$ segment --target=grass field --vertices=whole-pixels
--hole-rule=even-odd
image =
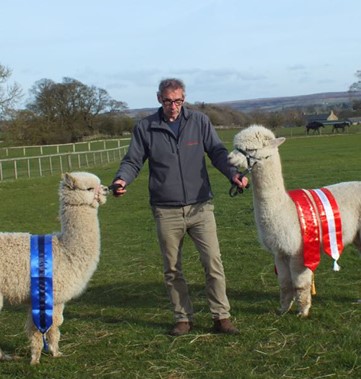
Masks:
[[[211,321],[204,293],[204,277],[196,250],[187,238],[184,248],[184,271],[189,283],[195,310],[195,328],[192,334],[176,338],[166,335],[173,321],[162,277],[161,261],[147,195],[147,167],[129,188],[126,196],[120,199],[109,197],[108,202],[99,211],[102,236],[102,253],[99,266],[83,296],[66,305],[60,345],[64,356],[56,360],[44,353],[40,366],[31,368],[28,344],[23,328],[26,314],[24,306],[10,306],[6,301],[0,316],[0,346],[5,352],[19,355],[19,360],[0,363],[0,378],[130,378],[192,379],[291,378],[361,378],[361,306],[355,302],[361,298],[360,257],[354,247],[347,247],[339,262],[342,267],[341,272],[332,272],[332,260],[324,256],[316,273],[317,294],[314,298],[311,316],[307,321],[298,319],[294,311],[281,317],[276,314],[279,292],[271,255],[260,248],[253,218],[251,189],[240,196],[229,198],[229,182],[210,166],[218,229],[233,319],[242,332],[239,336],[223,336],[210,333]],[[290,137],[280,148],[287,188],[316,188],[339,181],[360,180],[361,134],[333,135]],[[59,230],[57,189],[60,177],[55,176],[36,179],[0,182],[1,212],[0,231],[25,231],[40,234]],[[104,184],[110,184],[118,164],[113,164],[88,170],[101,177]],[[234,131],[220,131],[221,137],[230,149]]]

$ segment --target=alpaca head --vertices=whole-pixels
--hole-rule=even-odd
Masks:
[[[74,172],[70,173],[65,173],[60,183],[60,187],[59,191],[62,204],[75,205],[88,205],[96,209],[100,204],[104,204],[106,201],[106,196],[108,193],[107,187],[102,185],[99,178],[95,175],[87,172]]]
[[[239,167],[246,167],[248,166],[246,155],[255,161],[263,159],[272,155],[276,148],[286,140],[282,137],[276,138],[272,131],[261,125],[252,125],[244,129],[235,135],[233,143],[234,149],[228,156],[229,163],[234,166]]]

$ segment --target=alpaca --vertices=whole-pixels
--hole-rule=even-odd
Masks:
[[[87,284],[97,267],[100,255],[100,235],[98,217],[98,206],[105,203],[109,188],[102,186],[98,177],[90,173],[82,172],[64,173],[59,189],[61,228],[61,232],[52,234],[53,258],[53,323],[46,335],[49,345],[49,349],[53,356],[57,357],[61,355],[58,346],[60,336],[59,327],[63,321],[63,314],[64,304],[75,297],[79,296],[85,289]],[[30,233],[0,233],[0,311],[3,305],[3,298],[7,299],[11,304],[30,303]],[[43,346],[43,336],[34,325],[32,318],[31,308],[30,306],[26,326],[27,334],[30,340],[32,365],[40,363],[40,358]],[[12,358],[0,350],[0,360],[7,360]]]
[[[311,297],[312,271],[304,265],[303,246],[304,246],[298,214],[295,204],[286,191],[282,174],[281,161],[277,147],[286,140],[282,137],[278,138],[268,129],[259,125],[252,125],[238,133],[234,136],[234,150],[228,155],[229,163],[237,167],[246,167],[251,174],[253,186],[253,197],[255,220],[260,241],[264,248],[273,254],[280,288],[280,312],[285,313],[290,310],[292,303],[296,300],[299,316],[308,317],[311,305]],[[344,245],[353,243],[361,252],[361,181],[354,181],[330,185],[326,187],[332,194],[338,204],[342,226],[342,240]],[[320,251],[324,251],[323,244]]]

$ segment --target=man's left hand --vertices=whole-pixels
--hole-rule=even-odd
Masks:
[[[238,188],[243,189],[248,188],[248,178],[246,176],[242,176],[238,173],[232,177],[233,184],[234,183],[236,184]]]

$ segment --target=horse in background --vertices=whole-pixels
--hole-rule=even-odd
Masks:
[[[308,135],[311,129],[313,132],[313,134],[320,134],[320,128],[323,127],[324,129],[324,124],[320,122],[316,121],[311,121],[313,122],[309,122],[306,126],[306,132]]]
[[[341,122],[343,123],[333,124],[332,131],[332,133],[339,133],[339,130],[342,130],[342,132],[345,132],[345,128],[347,131],[347,127],[348,127],[351,125],[347,122]]]

